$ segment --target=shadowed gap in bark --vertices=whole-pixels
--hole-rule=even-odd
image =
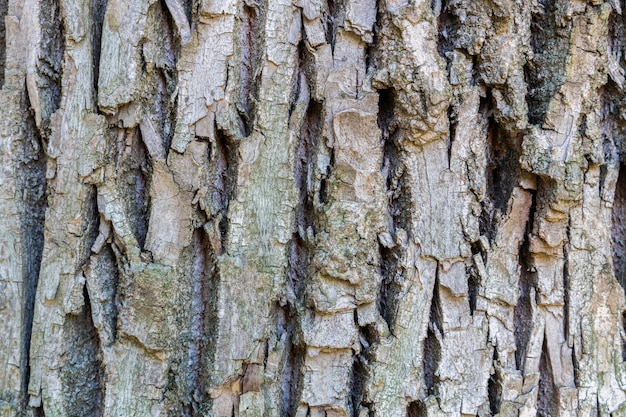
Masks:
[[[452,149],[453,143],[455,139],[457,124],[458,124],[457,119],[458,115],[456,110],[453,105],[449,105],[447,112],[447,116],[449,121],[448,146],[448,168],[450,168],[452,155]]]
[[[488,121],[487,133],[488,155],[488,164],[486,173],[487,185],[487,198],[481,203],[483,208],[479,223],[481,235],[487,236],[492,243],[497,233],[497,226],[503,214],[506,213],[513,190],[519,183],[521,172],[519,161],[521,142],[521,137],[506,132],[493,118],[493,103],[490,89],[488,89],[485,98],[481,98],[480,111]]]
[[[334,53],[334,48],[336,40],[337,31],[343,24],[345,9],[344,0],[326,0],[325,7],[322,8],[322,16],[325,22],[326,36],[326,41],[331,47]]]
[[[296,215],[297,231],[299,236],[303,243],[307,241],[307,234],[314,231],[314,219],[315,215],[313,202],[314,198],[312,194],[313,190],[313,186],[312,182],[314,166],[314,154],[318,144],[323,122],[322,117],[323,108],[322,104],[314,100],[310,100],[308,104],[303,124],[300,133],[300,138],[296,155],[296,164],[295,179],[299,189],[299,200]],[[299,286],[295,286],[294,289],[299,293]]]
[[[528,115],[529,123],[539,125],[543,123],[550,101],[565,80],[566,59],[569,51],[569,37],[571,30],[571,23],[563,16],[559,15],[559,10],[568,9],[560,4],[564,0],[540,0],[536,12],[532,14],[530,42],[533,54],[533,59],[528,61],[524,67],[524,71],[527,88],[526,100],[528,105]],[[560,22],[567,22],[563,27]]]
[[[66,341],[65,364],[61,371],[61,377],[65,396],[64,400],[68,411],[68,417],[101,416],[103,409],[104,387],[102,359],[102,352],[96,328],[92,319],[91,303],[86,286],[82,286],[84,304],[79,312],[66,315],[66,323],[63,329],[63,336]],[[100,217],[98,212],[95,187],[91,186],[84,215],[87,222],[85,229],[86,242],[78,248],[81,259],[89,259],[93,244],[98,234],[99,222]]]
[[[334,149],[330,147],[330,159],[329,163],[326,167],[326,172],[321,175],[318,197],[320,205],[324,205],[328,203],[328,185],[329,179],[333,174],[333,169],[335,165],[335,156]]]
[[[149,193],[152,174],[152,165],[150,160],[139,128],[125,131],[124,138],[128,138],[130,134],[130,146],[126,147],[126,143],[119,144],[126,149],[122,150],[123,154],[118,162],[118,175],[120,179],[118,190],[125,205],[131,229],[140,248],[144,247],[148,229],[150,206],[150,197]]]
[[[290,288],[287,304],[281,308],[283,321],[279,325],[279,330],[287,333],[286,359],[283,371],[282,390],[282,416],[294,416],[298,406],[302,385],[304,357],[307,350],[297,336],[300,332],[300,325],[301,319],[298,313],[304,304],[303,296],[305,284],[309,274],[311,252],[310,241],[313,237],[315,224],[314,195],[312,180],[314,167],[314,154],[317,147],[322,128],[322,116],[323,108],[322,104],[314,100],[309,99],[300,131],[298,146],[296,151],[295,172],[294,177],[299,190],[298,203],[296,210],[296,230],[292,235],[289,250],[289,271],[288,275]],[[302,43],[299,57],[300,61],[299,77],[305,77],[310,64]],[[305,92],[297,90],[298,96]],[[299,98],[294,96],[294,103]],[[302,83],[304,87],[308,88],[306,83]]]
[[[502,385],[500,372],[499,368],[495,363],[497,362],[498,358],[497,348],[494,348],[492,363],[494,363],[494,368],[495,368],[488,381],[488,394],[490,410],[492,417],[498,414],[500,410],[502,402]]]
[[[367,409],[371,412],[370,405],[362,402],[366,383],[369,376],[368,363],[369,349],[377,338],[372,325],[367,327],[359,327],[359,331],[361,342],[361,350],[358,354],[353,356],[353,362],[350,386],[350,398],[352,413],[352,417],[359,417],[362,409]],[[358,324],[357,310],[354,310],[354,322]]]
[[[365,67],[367,73],[373,73],[376,69],[374,64],[375,58],[376,53],[378,49],[380,40],[380,32],[382,24],[383,19],[381,11],[380,2],[376,0],[376,17],[372,29],[373,37],[372,35],[373,41],[367,44],[365,48]]]
[[[393,89],[379,90],[379,101],[378,124],[384,141],[382,170],[385,180],[387,195],[387,218],[388,226],[391,236],[395,242],[385,242],[379,241],[379,249],[381,282],[378,299],[379,311],[386,322],[391,332],[393,332],[398,305],[397,299],[402,289],[401,282],[404,278],[405,271],[400,267],[400,259],[404,256],[405,250],[402,245],[397,242],[398,233],[406,234],[411,228],[411,201],[410,188],[406,183],[400,150],[397,144],[398,136],[394,121],[395,98]]]
[[[621,316],[622,322],[621,321],[622,327],[622,361],[626,362],[626,311],[623,311]],[[575,367],[575,371],[577,371],[578,367]]]
[[[516,348],[515,356],[517,369],[524,372],[524,362],[533,325],[532,305],[531,297],[533,293],[532,289],[536,287],[536,273],[532,269],[529,236],[533,229],[536,207],[536,193],[532,191],[532,202],[524,236],[526,236],[519,250],[518,260],[520,265],[519,290],[519,298],[514,310],[514,332]]]
[[[98,285],[106,292],[95,297],[101,305],[101,311],[105,322],[101,323],[102,329],[98,329],[104,333],[100,335],[100,344],[109,346],[117,340],[117,322],[118,312],[117,307],[118,303],[117,299],[118,295],[119,275],[118,262],[121,262],[120,258],[117,259],[112,244],[106,244],[97,256],[90,258],[96,260],[97,263],[89,265],[92,274],[96,276],[98,281]]]
[[[626,289],[626,165],[620,165],[619,175],[616,185],[612,213],[612,242],[613,264],[614,273],[621,286]]]
[[[223,246],[227,243],[228,227],[229,227],[227,213],[230,201],[235,200],[237,192],[238,159],[238,144],[234,138],[216,126],[216,139],[214,147],[211,152],[211,158],[215,160],[216,168],[215,185],[216,193],[215,198],[218,203],[221,217],[219,224],[219,228]],[[223,247],[224,251],[227,248]]]
[[[291,417],[295,416],[299,401],[300,394],[302,389],[302,370],[306,349],[297,342],[296,335],[299,331],[298,326],[300,321],[294,308],[293,309],[289,304],[279,309],[279,332],[278,337],[281,338],[283,332],[287,332],[285,349],[286,355],[282,371],[282,407],[281,416]]]
[[[547,417],[559,415],[559,406],[558,389],[555,385],[554,381],[552,365],[551,364],[547,347],[546,334],[544,338],[539,368],[540,374],[537,399],[537,417]]]
[[[141,48],[142,70],[142,88],[144,92],[140,104],[144,111],[144,117],[149,117],[167,157],[169,153],[176,125],[177,107],[177,84],[178,80],[177,63],[181,48],[179,36],[173,34],[179,32],[164,0],[160,0],[151,4],[147,14],[147,26],[149,30],[146,34],[147,38],[144,42],[162,45],[156,54],[151,53],[149,48]]]
[[[207,386],[207,378],[204,372],[206,363],[211,356],[214,335],[211,335],[211,328],[217,322],[216,311],[216,293],[215,284],[212,279],[216,269],[216,259],[203,229],[196,229],[193,234],[192,241],[192,262],[191,285],[192,289],[191,306],[191,338],[188,350],[189,361],[190,365],[188,387],[188,397],[189,403],[185,405],[187,416],[197,416],[204,415],[208,410],[203,387]]]
[[[41,105],[42,131],[47,132],[49,117],[59,108],[61,97],[61,83],[63,60],[65,44],[64,28],[60,13],[59,4],[58,0],[41,0],[39,19],[41,27],[41,49],[36,63],[37,85]]]
[[[489,199],[492,204],[493,209],[497,210],[500,214],[506,211],[513,190],[517,185],[519,181],[520,170],[519,163],[519,147],[521,144],[517,136],[513,137],[502,129],[491,116],[492,100],[490,90],[485,98],[487,109],[485,113],[488,118],[488,139],[490,165],[488,167],[488,176],[487,174]]]
[[[439,278],[437,272],[433,291],[433,295],[430,308],[430,316],[428,326],[427,335],[424,341],[423,366],[424,378],[425,386],[427,395],[435,395],[437,390],[438,378],[436,374],[441,358],[441,347],[440,338],[443,337],[441,320],[442,320],[441,302],[439,292]]]
[[[34,116],[30,110],[27,94],[23,94],[23,126],[25,137],[20,150],[17,179],[22,199],[20,206],[20,222],[21,240],[23,244],[22,255],[24,291],[22,303],[23,309],[21,343],[20,367],[23,371],[21,375],[21,392],[25,395],[20,400],[25,410],[28,402],[28,388],[30,372],[29,357],[36,292],[41,264],[44,242],[45,211],[47,206],[46,192],[47,186],[45,177],[46,167],[46,160],[43,143],[35,124]]]
[[[102,29],[108,0],[92,0],[91,7],[91,12],[92,30],[91,35],[92,53],[93,77],[94,97],[97,102],[98,92],[98,85],[100,61]]]
[[[96,329],[92,320],[90,299],[85,286],[83,293],[85,304],[79,315],[68,315],[67,324],[64,329],[65,337],[71,347],[67,352],[69,365],[63,368],[62,375],[64,386],[64,391],[68,393],[65,400],[68,405],[68,417],[101,416],[103,409],[104,388],[103,369],[101,362],[102,354]]]
[[[431,7],[433,8],[433,12],[437,18],[438,34],[437,50],[441,58],[443,58],[447,64],[448,74],[450,69],[449,66],[451,61],[447,55],[454,50],[454,41],[456,38],[457,28],[459,24],[457,17],[451,13],[448,7],[449,0],[431,0]]]
[[[476,268],[474,266],[466,268],[466,272],[468,285],[468,301],[470,309],[470,314],[473,316],[476,307],[481,281],[480,276]],[[472,251],[475,256],[478,252],[474,253],[474,247],[477,245],[472,245]]]
[[[563,256],[564,260],[563,271],[563,280],[564,302],[563,306],[564,322],[564,340],[569,340],[569,322],[570,314],[569,310],[570,306],[570,287],[569,264],[569,248],[570,246],[568,242],[571,242],[571,219],[572,218],[568,219],[567,232],[567,239],[563,246]]]
[[[263,52],[264,41],[263,32],[265,21],[264,1],[257,4],[251,2],[243,5],[241,24],[240,44],[241,49],[240,70],[240,106],[239,113],[243,124],[244,136],[250,136],[254,124],[257,98],[258,94]]]
[[[8,0],[0,0],[0,89],[4,84],[4,75],[6,63],[6,35],[5,18],[8,12]]]
[[[429,414],[427,414],[427,409],[425,405],[422,401],[413,401],[408,404],[407,409],[407,417],[425,417]]]

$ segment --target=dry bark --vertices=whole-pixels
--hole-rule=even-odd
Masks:
[[[622,0],[412,0],[0,0],[0,166],[0,416],[329,416],[626,416],[626,168],[625,36]]]

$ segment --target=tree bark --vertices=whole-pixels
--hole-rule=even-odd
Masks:
[[[626,416],[626,169],[625,28],[621,0],[141,0],[0,0],[0,231],[0,416],[209,416],[375,417],[425,416]]]

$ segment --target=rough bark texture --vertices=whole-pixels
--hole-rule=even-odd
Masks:
[[[93,0],[0,0],[0,416],[214,416],[369,417],[462,416],[626,416],[626,98],[626,29],[621,0]]]

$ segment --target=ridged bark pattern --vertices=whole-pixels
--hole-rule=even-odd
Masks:
[[[626,98],[626,26],[619,0],[0,0],[0,417],[264,416],[319,417],[511,416],[626,416]]]

